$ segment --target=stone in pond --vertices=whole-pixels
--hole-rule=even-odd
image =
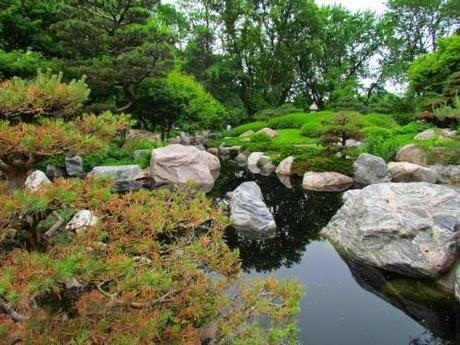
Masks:
[[[420,183],[388,183],[371,185],[361,190],[348,191],[344,195],[345,203],[322,232],[350,258],[382,269],[417,278],[437,278],[440,274],[449,270],[458,256],[460,244],[460,194],[455,189],[440,185],[418,182]]]
[[[264,201],[260,187],[255,182],[251,181],[252,182],[244,182],[232,192],[230,197],[231,219],[233,227],[238,230],[260,237],[267,237],[272,236],[276,227],[273,215],[270,212]]]

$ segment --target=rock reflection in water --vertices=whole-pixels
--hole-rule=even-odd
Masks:
[[[310,241],[319,239],[318,231],[325,226],[341,205],[341,194],[335,193],[328,193],[306,192],[301,189],[299,185],[301,181],[297,181],[297,187],[290,189],[281,183],[275,173],[269,176],[255,175],[228,162],[223,162],[222,173],[210,195],[221,201],[223,196],[228,192],[232,191],[244,181],[254,181],[261,187],[265,202],[274,216],[276,222],[279,226],[274,237],[262,240],[245,236],[230,228],[227,234],[227,242],[231,248],[239,248],[244,270],[254,269],[258,271],[270,271],[282,267],[289,267],[300,261],[304,253],[306,246]]]
[[[408,344],[413,345],[437,344],[448,345],[460,344],[460,306],[457,304],[452,296],[447,295],[428,282],[424,282],[419,280],[413,280],[389,274],[373,267],[361,264],[344,259],[357,283],[363,288],[402,311],[429,331],[417,338],[412,338]]]

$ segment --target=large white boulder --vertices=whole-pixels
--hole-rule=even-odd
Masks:
[[[191,181],[195,182],[199,186],[208,187],[213,185],[219,174],[220,168],[220,160],[214,155],[205,151],[202,151],[192,146],[186,146],[178,144],[175,144],[153,150],[150,165],[150,174],[156,184],[186,184]]]
[[[335,244],[350,258],[382,269],[417,278],[436,278],[451,269],[460,252],[460,193],[453,188],[441,185],[419,182],[417,183],[385,183],[371,185],[361,190],[347,191],[344,196],[345,203],[324,229],[322,233]]]

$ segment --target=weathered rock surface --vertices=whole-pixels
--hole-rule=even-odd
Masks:
[[[223,156],[231,156],[233,157],[239,154],[241,150],[241,146],[234,146],[230,147],[222,146],[222,144],[219,148],[219,154]]]
[[[212,148],[208,148],[207,151],[209,153],[215,155],[213,156],[218,156],[219,154],[219,149],[214,147]]]
[[[438,180],[439,183],[455,185],[460,185],[460,165],[449,165],[445,166],[439,165],[430,165],[432,166],[428,166],[428,167],[436,172]]]
[[[83,161],[82,157],[77,155],[78,156],[66,157],[65,158],[65,166],[67,174],[72,177],[83,177],[85,174],[83,167]]]
[[[290,156],[281,161],[276,169],[276,173],[279,175],[289,176],[293,175],[292,170],[292,166],[294,162],[294,157],[292,156]]]
[[[264,155],[258,160],[257,165],[260,170],[260,174],[267,176],[274,172],[276,168],[276,166],[272,163],[272,159],[270,156]]]
[[[414,144],[409,144],[404,146],[397,152],[396,157],[396,161],[401,162],[408,162],[420,165],[428,165],[428,159],[425,150],[421,147]]]
[[[246,232],[246,233],[263,237],[272,235],[276,227],[276,226],[273,216],[270,212],[265,203],[260,188],[256,183],[251,181],[252,182],[244,182],[232,192],[230,200],[231,214],[230,218],[235,229]]]
[[[248,157],[246,157],[246,155],[242,153],[239,153],[235,158],[235,162],[241,167],[247,166],[248,161]]]
[[[263,133],[270,137],[272,139],[277,137],[278,135],[278,133],[274,130],[270,128],[264,128],[260,130],[256,133]]]
[[[255,174],[260,174],[261,171],[258,165],[260,158],[264,156],[264,153],[262,152],[253,152],[248,156],[247,163],[247,164],[249,171]]]
[[[96,225],[98,221],[98,218],[94,215],[92,211],[88,210],[80,210],[75,214],[66,226],[66,229],[74,231],[77,233],[83,232],[86,228],[91,227]]]
[[[438,178],[437,177],[437,173],[432,169],[415,164],[407,162],[390,162],[388,165],[388,170],[391,176],[392,182],[419,182],[436,183]]]
[[[454,287],[455,291],[455,296],[458,302],[460,302],[460,266],[458,266],[456,271],[455,278],[455,283]]]
[[[427,140],[436,137],[445,138],[443,139],[454,138],[456,135],[456,131],[448,129],[434,128],[430,128],[418,134],[414,137],[414,139],[419,140]]]
[[[354,180],[361,184],[368,185],[378,183],[390,182],[390,178],[385,161],[381,158],[367,153],[362,153],[358,158],[353,164],[354,172]]]
[[[88,176],[96,177],[103,176],[107,176],[118,182],[127,181],[131,181],[140,179],[145,178],[145,173],[139,165],[123,165],[119,166],[95,166],[89,174],[88,172]]]
[[[45,173],[39,170],[36,170],[27,177],[24,185],[26,189],[28,189],[33,192],[37,191],[40,187],[46,185],[51,184],[51,182],[48,178]]]
[[[459,254],[460,222],[460,193],[449,187],[420,182],[422,183],[389,183],[372,185],[360,190],[347,191],[344,196],[345,203],[322,232],[327,237],[353,259],[383,269],[416,278],[436,278],[451,267]]]
[[[309,171],[304,174],[303,181],[303,188],[309,190],[317,191],[334,192],[342,191],[348,189],[353,183],[353,179],[345,175],[335,172],[315,172]]]
[[[157,184],[186,184],[190,181],[194,181],[199,186],[212,186],[220,172],[220,162],[217,157],[205,151],[201,151],[192,146],[186,146],[175,144],[153,150],[150,165],[150,174]]]

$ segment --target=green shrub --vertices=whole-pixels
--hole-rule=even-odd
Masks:
[[[381,114],[375,113],[371,113],[373,114],[367,114],[360,117],[356,119],[356,124],[362,127],[362,128],[369,127],[374,127],[391,128],[397,126],[397,124],[394,120],[390,115]]]
[[[301,132],[303,136],[314,138],[319,137],[324,133],[325,127],[324,129],[325,126],[319,123],[313,122],[309,122],[311,123],[305,123],[301,128]]]
[[[295,157],[294,163],[292,168],[294,173],[301,176],[307,171],[324,172],[337,172],[346,175],[353,175],[353,160],[349,159],[343,159],[338,157],[332,156],[327,157],[325,156],[318,156],[311,158],[307,158],[300,156],[302,157]]]
[[[271,137],[266,134],[267,133],[260,132],[255,134],[250,137],[250,142],[255,143],[259,143],[270,142],[272,141]]]
[[[388,161],[395,155],[398,149],[403,145],[392,137],[391,131],[383,128],[373,128],[367,128],[366,151],[369,153],[380,157]]]
[[[257,122],[253,122],[241,125],[236,127],[232,130],[224,133],[225,136],[238,136],[245,132],[249,130],[253,130],[255,132],[259,131],[261,129],[268,127],[268,126],[267,122],[261,121],[255,121]]]
[[[402,126],[402,125],[406,125],[416,120],[415,114],[401,113],[399,114],[393,114],[391,115],[392,117],[396,122],[398,124]]]
[[[418,122],[414,121],[403,126],[392,128],[392,133],[397,135],[402,134],[409,134],[413,133],[415,134],[423,131],[432,127],[431,124],[423,122]]]

